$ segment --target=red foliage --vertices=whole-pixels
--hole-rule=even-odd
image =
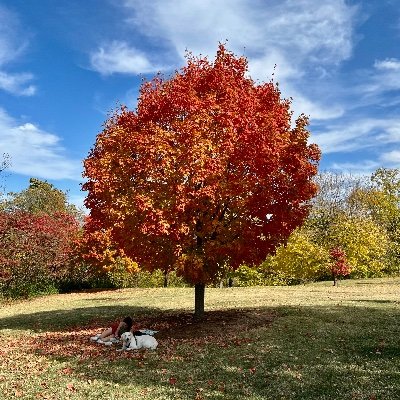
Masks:
[[[57,279],[63,276],[73,254],[75,241],[79,232],[79,226],[77,220],[68,213],[40,214],[32,214],[25,212],[14,212],[10,213],[2,212],[0,216],[0,283],[6,285],[13,279],[24,280],[33,282],[38,278],[37,274],[52,279]]]
[[[300,116],[292,128],[290,101],[281,99],[278,87],[272,83],[257,84],[246,76],[248,63],[244,57],[237,58],[220,45],[215,62],[189,55],[187,66],[167,81],[160,76],[142,85],[136,113],[122,107],[109,119],[84,164],[84,174],[87,180],[83,187],[88,193],[85,204],[91,211],[85,232],[96,241],[96,232],[106,233],[116,248],[120,248],[143,267],[150,269],[172,266],[189,281],[195,283],[207,283],[213,280],[220,266],[227,262],[234,269],[242,263],[259,263],[298,226],[304,221],[309,211],[308,201],[316,194],[316,187],[311,178],[316,174],[320,152],[316,145],[308,144],[307,117]]]
[[[345,252],[339,247],[335,247],[330,250],[330,255],[333,260],[334,261],[330,264],[331,268],[331,272],[334,280],[335,282],[337,278],[342,277],[349,275],[351,271],[351,267],[348,263]]]

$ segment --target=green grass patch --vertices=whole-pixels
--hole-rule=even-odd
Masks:
[[[2,304],[0,310],[1,365],[0,372],[0,391],[5,399],[142,399],[258,399],[369,399],[400,399],[400,367],[399,322],[400,279],[375,279],[371,280],[348,280],[333,288],[329,282],[290,287],[206,288],[206,318],[200,323],[191,318],[195,292],[189,288],[129,289],[56,295]],[[89,342],[89,337],[124,315],[132,315],[138,327],[158,329],[159,348],[155,351],[121,352]]]

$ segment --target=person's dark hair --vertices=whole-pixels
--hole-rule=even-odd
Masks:
[[[123,322],[127,324],[128,326],[128,330],[130,330],[133,324],[133,322],[132,318],[128,316],[129,317],[125,317],[123,320]]]

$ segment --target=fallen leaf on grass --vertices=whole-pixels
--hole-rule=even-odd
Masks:
[[[66,390],[72,391],[76,391],[76,389],[72,383],[68,383],[66,387],[68,389]]]
[[[199,387],[196,391],[196,395],[195,400],[203,400],[204,398],[202,393],[204,389],[200,387],[200,389]]]
[[[175,385],[177,381],[178,380],[174,377],[170,377],[169,379],[169,383],[172,385]]]
[[[62,373],[68,375],[72,373],[73,372],[72,368],[68,367],[66,369],[65,367],[62,371]]]

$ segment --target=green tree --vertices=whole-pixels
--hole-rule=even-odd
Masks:
[[[82,218],[82,212],[78,210],[76,206],[68,203],[67,194],[57,188],[52,184],[46,181],[40,180],[32,177],[29,182],[29,186],[28,188],[17,193],[9,193],[7,199],[3,202],[2,207],[3,211],[8,212],[16,212],[18,211],[33,214],[46,214],[51,215],[58,212],[71,214],[80,221]]]
[[[266,284],[266,280],[262,270],[260,271],[254,267],[250,267],[246,265],[241,265],[236,271],[228,276],[232,279],[235,286],[261,286]]]

